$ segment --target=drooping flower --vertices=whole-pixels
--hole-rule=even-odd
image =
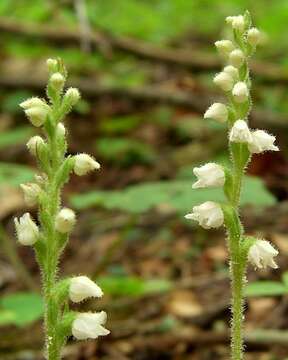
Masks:
[[[248,147],[251,153],[255,153],[257,154],[261,153],[265,151],[279,151],[279,149],[274,143],[276,139],[275,136],[269,134],[263,130],[257,130],[252,132],[252,142],[248,144]]]
[[[74,172],[79,176],[85,175],[91,171],[95,170],[100,168],[100,164],[96,161],[90,156],[86,154],[82,153],[84,154],[79,154],[75,156],[75,159]]]
[[[22,245],[27,246],[33,245],[38,239],[39,237],[39,230],[37,226],[33,220],[32,219],[29,213],[25,213],[19,220],[16,217],[14,220],[17,237],[18,240]]]
[[[246,102],[249,96],[249,91],[247,86],[246,83],[241,81],[242,82],[237,82],[234,86],[232,92],[234,98],[236,102],[241,103]]]
[[[234,84],[234,80],[232,76],[226,72],[222,71],[224,72],[221,72],[214,77],[213,82],[224,91],[227,91],[225,92],[232,90]]]
[[[223,123],[227,121],[228,117],[228,111],[226,105],[225,105],[221,103],[214,103],[207,109],[204,115],[204,118],[207,119],[213,119],[219,122]]]
[[[45,146],[45,143],[41,136],[33,136],[28,142],[26,145],[28,149],[32,155],[37,156],[37,153],[41,146]]]
[[[90,297],[100,297],[104,294],[103,293],[100,287],[94,282],[87,277],[85,276],[76,276],[78,277],[73,277],[70,281],[69,294],[70,300],[76,303],[81,302],[81,301]]]
[[[241,67],[245,59],[245,56],[241,49],[236,49],[232,51],[229,56],[229,61],[231,65],[237,68]]]
[[[261,40],[262,35],[261,33],[258,29],[254,27],[254,28],[249,29],[248,33],[247,34],[247,40],[250,45],[254,46],[258,45]]]
[[[244,120],[237,120],[234,124],[230,132],[229,140],[232,142],[241,143],[251,143],[252,139],[252,136],[247,124]]]
[[[37,204],[39,195],[41,191],[41,189],[39,185],[34,183],[28,183],[26,184],[20,184],[21,189],[22,188],[24,196],[24,199],[25,201],[28,206],[33,206]]]
[[[237,68],[231,65],[228,65],[224,67],[223,72],[227,73],[228,74],[236,81],[239,77],[239,72]]]
[[[75,224],[76,220],[76,216],[73,210],[72,210],[68,208],[64,208],[60,210],[60,211],[57,215],[55,221],[55,229],[61,233],[70,233],[73,228]]]
[[[237,16],[229,16],[226,18],[226,22],[232,26],[232,28],[241,32],[243,32],[245,28],[245,20],[243,16],[241,15]]]
[[[220,205],[216,203],[211,201],[208,201],[198,206],[194,206],[193,209],[192,213],[185,215],[186,220],[187,219],[191,219],[197,221],[204,229],[217,228],[223,225],[224,219],[224,215]]]
[[[215,163],[208,163],[200,167],[195,167],[193,170],[194,174],[197,176],[198,180],[197,182],[193,184],[192,188],[194,189],[198,188],[213,187],[220,187],[224,185],[225,181],[225,174],[223,168],[219,165]]]
[[[107,317],[106,312],[102,311],[97,313],[79,313],[76,317],[72,324],[72,333],[75,338],[79,340],[94,339],[98,338],[99,336],[103,336],[107,335],[111,332],[102,326],[106,323]]]
[[[250,248],[248,254],[248,260],[256,267],[261,269],[266,267],[269,266],[275,269],[279,267],[277,265],[273,258],[278,255],[278,252],[268,241],[264,240],[260,240],[258,239]]]
[[[229,40],[220,40],[215,42],[215,45],[220,54],[224,56],[228,56],[233,49],[234,51],[234,47],[235,49],[233,42]]]

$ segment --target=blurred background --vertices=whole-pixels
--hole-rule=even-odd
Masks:
[[[212,84],[213,75],[222,67],[213,44],[226,35],[224,18],[229,15],[237,15],[249,8],[255,25],[265,33],[265,42],[251,62],[254,104],[250,126],[264,128],[276,135],[281,152],[254,156],[249,167],[242,198],[242,217],[248,233],[268,239],[280,250],[278,270],[256,272],[249,266],[248,276],[246,326],[247,360],[271,360],[288,359],[288,237],[287,233],[288,193],[287,123],[288,105],[288,0],[53,0],[0,0],[0,328],[0,359],[43,359],[41,352],[43,341],[41,320],[43,309],[40,294],[40,276],[32,249],[18,246],[14,237],[13,218],[27,211],[18,184],[34,179],[35,163],[24,145],[36,131],[30,126],[18,104],[31,95],[43,96],[47,77],[46,62],[47,57],[61,57],[67,65],[70,85],[79,87],[83,98],[66,122],[69,133],[70,153],[85,152],[93,154],[102,166],[101,171],[86,177],[73,176],[64,193],[64,203],[78,211],[78,222],[62,260],[61,275],[88,274],[104,289],[104,299],[82,304],[74,309],[106,309],[111,335],[92,342],[69,342],[64,353],[65,359],[150,360],[211,360],[229,358],[229,283],[224,231],[206,231],[182,218],[195,205],[205,201],[225,199],[220,189],[192,191],[193,167],[208,161],[227,163],[225,126],[202,120],[207,106],[222,96]]]

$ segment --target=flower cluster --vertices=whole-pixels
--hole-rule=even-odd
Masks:
[[[41,173],[35,176],[35,182],[21,185],[27,206],[32,207],[38,206],[39,210],[38,222],[34,221],[29,213],[26,213],[18,219],[14,219],[18,243],[27,246],[33,246],[40,266],[43,272],[46,313],[45,318],[47,334],[47,345],[48,359],[51,354],[60,353],[59,344],[65,343],[65,338],[72,333],[77,339],[98,338],[96,337],[106,335],[110,332],[102,326],[106,323],[106,313],[102,311],[98,313],[78,313],[70,311],[66,305],[68,299],[76,303],[91,297],[100,298],[103,294],[102,290],[91,280],[84,275],[58,281],[56,276],[58,260],[68,240],[69,235],[76,223],[76,216],[74,210],[61,206],[60,192],[72,172],[79,176],[85,175],[92,171],[100,168],[100,164],[91,156],[84,153],[73,156],[67,155],[66,129],[63,120],[80,98],[80,94],[77,88],[70,88],[65,91],[64,87],[67,76],[66,70],[61,60],[49,59],[47,62],[49,74],[47,93],[48,101],[34,96],[20,104],[31,124],[42,129],[45,137],[37,135],[32,137],[27,143],[27,147],[30,152],[37,160]]]
[[[193,170],[197,180],[193,185],[193,189],[212,187],[223,187],[230,203],[240,201],[235,194],[240,193],[240,189],[235,189],[237,185],[237,171],[240,170],[243,174],[252,154],[257,154],[267,151],[278,151],[279,149],[275,144],[275,137],[262,130],[250,130],[248,123],[248,116],[251,104],[250,90],[251,82],[249,77],[248,60],[261,39],[261,32],[250,25],[250,16],[228,16],[226,22],[232,27],[234,34],[234,39],[216,41],[215,46],[226,64],[221,72],[214,77],[214,83],[227,95],[228,103],[213,103],[204,114],[204,119],[212,119],[218,122],[226,123],[229,130],[229,147],[232,153],[233,169],[227,169],[216,163],[208,163]],[[222,205],[212,201],[208,201],[193,208],[192,212],[186,215],[187,219],[196,220],[204,229],[217,228],[223,225],[225,221]],[[259,240],[250,250],[248,259],[256,266],[260,268],[268,265],[275,268],[275,264],[271,257],[277,255],[276,250],[271,251],[271,244]],[[240,151],[244,152],[246,157],[244,162],[240,164],[239,155]],[[226,181],[230,179],[232,175],[232,181]]]

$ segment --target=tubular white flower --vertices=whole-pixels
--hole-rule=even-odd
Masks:
[[[38,201],[38,197],[41,191],[41,190],[40,186],[34,183],[29,183],[25,184],[20,184],[21,189],[22,188],[24,195],[24,199],[26,203],[28,206],[32,206],[36,205]]]
[[[236,83],[233,88],[232,93],[236,102],[241,103],[246,102],[249,96],[249,91],[247,86],[246,83],[241,81]]]
[[[15,226],[18,242],[25,246],[30,246],[32,245],[38,240],[39,236],[39,231],[37,226],[33,220],[32,219],[29,213],[25,213],[19,220],[15,217],[14,222]]]
[[[47,59],[46,63],[47,65],[49,70],[52,71],[54,70],[57,65],[57,60],[55,59],[50,58],[48,59]]]
[[[268,241],[264,240],[260,240],[258,239],[250,248],[248,254],[248,259],[251,263],[251,264],[260,269],[265,268],[269,266],[274,269],[278,268],[277,264],[276,263],[273,258],[278,255],[278,252]]]
[[[72,106],[76,104],[79,101],[80,97],[80,93],[78,89],[70,87],[66,92],[65,94],[65,98],[69,103]]]
[[[76,220],[76,216],[73,210],[72,210],[68,208],[64,208],[60,210],[60,211],[57,215],[55,221],[55,229],[61,233],[70,233],[73,228],[75,224]]]
[[[237,68],[239,68],[243,63],[245,59],[245,56],[243,52],[239,49],[236,49],[232,51],[229,56],[229,63],[233,66]]]
[[[237,16],[229,16],[226,18],[226,22],[232,26],[232,28],[241,32],[243,32],[245,28],[245,20],[243,16],[241,15]]]
[[[98,169],[100,169],[100,164],[87,154],[83,153],[84,154],[79,154],[75,156],[74,172],[79,176],[85,175],[91,171]]]
[[[39,107],[33,107],[26,110],[25,111],[26,116],[27,116],[30,121],[35,127],[39,127],[43,125],[45,122],[48,114],[48,110],[47,108],[38,106]]]
[[[208,201],[198,206],[194,206],[193,209],[192,213],[185,215],[186,220],[187,219],[191,219],[197,221],[204,229],[217,228],[223,225],[224,219],[224,215],[220,205],[216,203],[211,201]]]
[[[228,74],[235,80],[237,80],[239,77],[239,72],[237,68],[231,65],[228,65],[224,67],[223,72],[227,73]]]
[[[252,135],[248,127],[247,123],[243,120],[237,120],[234,124],[230,132],[229,140],[232,142],[241,143],[248,143],[248,144],[252,142]]]
[[[60,73],[59,72],[52,74],[52,75],[50,79],[51,85],[57,90],[61,90],[64,84],[65,80],[64,76]]]
[[[233,42],[229,40],[220,40],[215,42],[215,45],[220,54],[224,56],[228,56],[233,49],[234,51],[234,47],[235,49]]]
[[[215,76],[213,80],[214,83],[218,86],[224,91],[229,91],[233,88],[234,82],[234,81],[231,75],[226,72],[221,72]]]
[[[207,109],[204,115],[204,119],[213,119],[219,122],[223,123],[227,121],[228,117],[228,112],[227,108],[224,104],[220,103],[214,103]]]
[[[96,298],[102,297],[103,293],[100,287],[94,282],[87,277],[85,276],[76,276],[78,277],[73,277],[70,282],[69,293],[70,300],[76,303],[81,302],[81,301],[90,297],[98,297]]]
[[[32,155],[37,156],[37,152],[41,146],[45,146],[45,143],[41,136],[35,136],[31,138],[26,145],[28,149]]]
[[[79,340],[94,339],[98,338],[99,336],[103,336],[107,335],[111,332],[102,326],[106,323],[107,317],[106,312],[102,311],[97,313],[79,313],[76,317],[72,324],[72,333],[75,338]]]
[[[258,45],[261,40],[261,36],[262,37],[261,33],[258,29],[254,27],[254,28],[249,29],[248,33],[247,34],[247,40],[250,45],[254,46]]]
[[[225,174],[223,168],[219,165],[215,163],[208,163],[200,167],[196,167],[193,169],[193,173],[195,174],[198,179],[198,181],[192,185],[193,189],[209,187],[220,187],[224,185],[225,181]]]
[[[274,143],[276,139],[276,137],[272,135],[271,135],[266,132],[262,130],[257,130],[252,132],[252,142],[248,144],[249,151],[252,153],[256,153],[257,154],[261,153],[265,151],[279,151],[279,149]]]

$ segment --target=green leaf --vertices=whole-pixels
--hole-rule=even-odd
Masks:
[[[39,319],[42,315],[44,309],[41,296],[36,293],[28,293],[21,292],[9,295],[3,297],[0,301],[1,310],[0,313],[0,324],[13,324],[21,327],[29,324]]]
[[[147,280],[136,277],[124,276],[105,276],[97,279],[97,282],[103,290],[104,292],[113,296],[140,296],[162,292],[168,291],[171,287],[171,283],[167,280],[163,279],[155,279]]]
[[[162,181],[142,184],[130,186],[120,191],[97,191],[89,192],[85,194],[75,195],[70,198],[72,205],[78,209],[88,208],[95,206],[101,206],[107,209],[116,209],[132,213],[141,213],[158,206],[165,205],[169,206],[176,211],[183,213],[191,210],[193,206],[208,200],[220,202],[226,201],[222,189],[202,189],[192,190],[192,181],[185,179],[184,180]],[[269,206],[275,204],[275,198],[266,189],[260,179],[253,177],[246,177],[244,183],[244,187],[241,199],[241,205],[245,205],[250,204],[259,207]]]
[[[245,294],[247,297],[266,296],[277,296],[284,295],[288,293],[288,290],[282,283],[273,281],[256,281],[258,282],[253,282],[248,284],[245,290]]]

